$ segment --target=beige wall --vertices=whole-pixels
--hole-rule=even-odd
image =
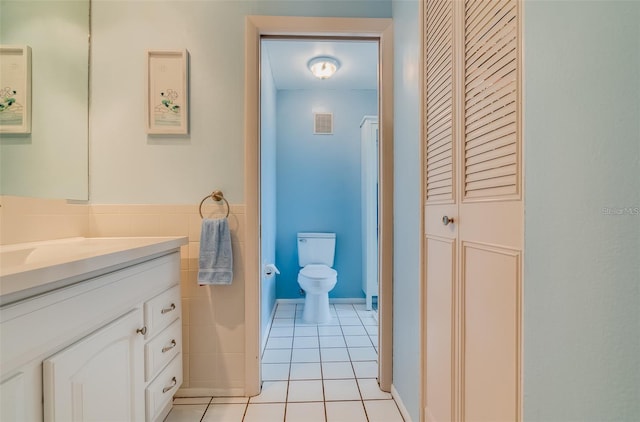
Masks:
[[[229,218],[234,258],[234,279],[231,286],[197,286],[197,275],[201,219],[198,213],[198,204],[188,205],[103,205],[69,204],[63,200],[46,200],[3,196],[0,200],[0,228],[2,244],[53,239],[78,236],[99,237],[124,236],[188,236],[189,244],[181,248],[181,284],[182,288],[184,381],[181,394],[188,395],[208,394],[225,395],[244,395],[245,337],[244,316],[244,237],[245,215],[244,205],[232,205]],[[211,202],[202,207],[205,216],[220,217],[226,211],[225,207]]]
[[[38,241],[83,236],[87,236],[89,232],[89,207],[85,204],[72,204],[64,200],[41,199],[10,196],[0,196],[0,244],[7,244]]]

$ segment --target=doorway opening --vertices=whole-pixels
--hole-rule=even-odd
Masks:
[[[392,58],[391,21],[383,19],[293,18],[251,16],[247,18],[246,81],[246,172],[247,219],[246,266],[246,395],[257,395],[260,391],[262,354],[267,342],[267,329],[284,322],[272,318],[277,314],[295,321],[297,310],[305,302],[296,279],[299,269],[296,232],[336,232],[336,262],[338,277],[332,310],[335,321],[369,318],[375,298],[378,294],[378,326],[374,329],[362,325],[362,338],[375,339],[379,363],[375,376],[383,392],[391,390],[392,308],[392,173]],[[335,56],[342,46],[373,46],[374,89],[359,93],[355,82],[329,90],[318,90],[311,99],[303,88],[279,86],[278,76],[261,74],[266,60],[269,71],[274,72],[274,59],[280,64],[294,58],[297,54],[279,50],[286,44],[312,44],[316,48],[303,59],[305,77],[313,78],[306,66],[315,57]],[[367,271],[362,257],[368,244],[372,244],[375,275],[362,276]],[[338,136],[346,121],[356,133],[343,139]],[[366,211],[370,211],[369,224],[373,233],[368,240],[362,235],[366,230]],[[275,266],[284,277],[281,281],[264,270]],[[359,301],[348,310],[339,299],[350,301],[355,297]],[[327,333],[331,325],[317,325],[309,328]],[[271,146],[271,138],[286,138],[281,145]],[[355,171],[358,177],[342,178],[339,173]],[[349,254],[354,251],[360,256],[355,267]],[[283,300],[280,312],[274,305],[276,296]],[[377,282],[375,292],[366,285],[367,280]],[[344,59],[344,74],[354,64]],[[280,178],[285,180],[285,186],[274,192]],[[348,149],[358,165],[349,165]],[[362,177],[367,170],[378,178],[367,179]],[[345,117],[350,113],[360,114],[357,121]],[[362,148],[362,140],[366,135],[369,149]],[[358,99],[339,96],[341,90]],[[271,82],[270,95],[262,90]],[[347,200],[354,200],[355,206],[346,205]],[[369,179],[368,188],[360,181]],[[376,166],[361,166],[368,161]],[[360,328],[346,328],[349,333]],[[363,205],[368,194],[369,205]]]
[[[266,270],[261,279],[261,323],[262,381],[273,381],[318,378],[323,379],[356,377],[363,380],[377,377],[378,320],[372,305],[378,297],[378,102],[378,39],[368,39],[264,36],[261,42],[261,137],[260,141],[261,185],[261,264]],[[304,279],[305,271],[314,271],[314,277]],[[317,276],[324,271],[328,277]]]

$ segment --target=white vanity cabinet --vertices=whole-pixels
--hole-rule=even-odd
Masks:
[[[76,278],[68,285],[46,292],[3,305],[0,309],[0,421],[81,421],[85,420],[162,421],[171,408],[172,398],[182,382],[182,350],[179,246],[187,242],[181,237],[179,242],[168,242],[165,251],[157,248],[148,256],[138,256],[133,260],[90,271],[88,279]]]

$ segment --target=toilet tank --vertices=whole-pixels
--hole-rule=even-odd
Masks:
[[[309,264],[321,264],[333,267],[334,262],[335,244],[336,233],[298,233],[297,238],[299,266],[303,267]]]

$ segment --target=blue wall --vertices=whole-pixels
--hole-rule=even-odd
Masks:
[[[262,71],[261,78],[261,195],[265,198],[274,198],[276,194],[276,117],[277,93],[267,55],[263,55],[261,66]],[[261,264],[268,263],[275,263],[276,231],[276,203],[272,200],[262,200],[261,205]],[[266,330],[275,304],[276,294],[276,277],[268,279],[261,272],[261,326],[262,340],[266,339]]]
[[[276,293],[278,298],[300,298],[297,276],[299,271],[296,234],[303,231],[336,232],[336,254],[334,267],[338,272],[338,282],[329,297],[352,298],[364,297],[361,286],[362,268],[361,235],[360,123],[364,115],[377,115],[377,90],[326,91],[294,90],[279,90],[277,97],[277,216],[276,263],[281,272],[277,281]],[[313,112],[332,112],[334,116],[334,135],[313,135]]]
[[[420,47],[419,16],[419,5],[417,0],[393,0],[394,33],[394,228],[394,266],[393,309],[394,313],[393,334],[393,383],[413,421],[419,421],[420,361],[420,341],[417,329],[420,316],[420,254],[420,181],[421,177],[420,162],[420,93],[419,76],[421,69],[419,58]]]

